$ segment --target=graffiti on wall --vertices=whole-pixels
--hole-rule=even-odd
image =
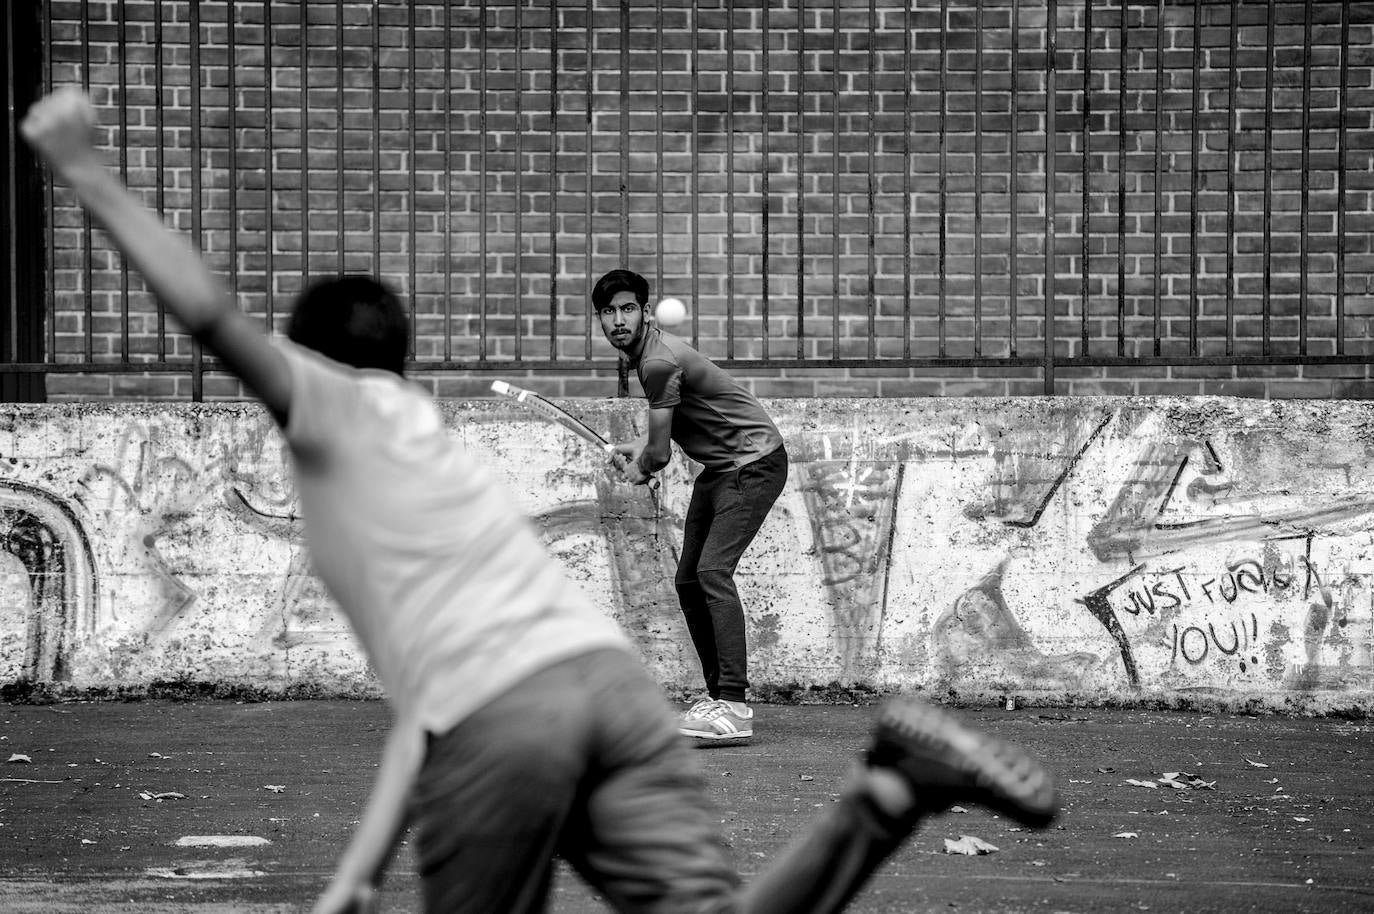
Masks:
[[[65,682],[70,676],[65,662],[75,641],[92,636],[96,630],[94,561],[90,541],[84,528],[61,497],[36,486],[10,480],[0,480],[0,535],[5,557],[12,570],[6,599],[0,609],[0,665],[5,681]]]
[[[890,566],[890,543],[895,531],[894,512],[904,466],[894,461],[821,459],[802,463],[793,469],[806,507],[821,564],[821,579],[829,594],[829,603],[835,622],[841,666],[852,679],[866,679],[877,656],[887,601],[886,587]]]
[[[1362,446],[1228,426],[1176,428],[1162,411],[1145,407],[1060,407],[1028,417],[935,408],[914,428],[887,417],[881,430],[860,428],[851,414],[785,429],[794,458],[788,489],[739,573],[756,649],[766,655],[768,674],[796,682],[1115,694],[1177,689],[1347,691],[1374,688],[1374,505]],[[262,415],[241,412],[218,421],[121,420],[113,409],[107,422],[116,432],[67,451],[65,485],[13,463],[0,475],[0,522],[5,532],[0,598],[0,678],[68,682],[76,668],[113,678],[162,675],[191,656],[224,653],[203,675],[237,670],[268,683],[367,674],[347,627],[310,569],[279,437]],[[537,498],[531,513],[549,548],[622,624],[663,681],[690,685],[700,676],[672,586],[692,468],[675,462],[660,497],[624,483],[569,436],[562,453],[519,431],[493,436],[473,432],[532,420],[484,411],[464,418],[464,431]]]

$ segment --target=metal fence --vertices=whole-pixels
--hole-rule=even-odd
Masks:
[[[120,173],[227,276],[239,305],[274,328],[288,297],[313,274],[376,272],[405,293],[413,313],[413,371],[600,371],[615,363],[586,306],[591,284],[604,269],[628,264],[693,308],[686,335],[724,366],[741,369],[1016,369],[1041,379],[1046,394],[1065,370],[1370,364],[1374,281],[1374,95],[1369,54],[1374,3],[1260,2],[815,2],[684,4],[551,0],[478,3],[85,0],[35,7],[44,85],[79,81],[97,100]],[[9,245],[44,245],[43,275],[10,284],[7,321],[11,331],[0,372],[190,372],[195,398],[212,363],[178,333],[60,189],[39,185],[41,225],[19,205],[26,191],[10,179]],[[23,172],[13,125],[25,101],[10,89],[9,173]],[[23,23],[9,22],[9,60],[24,60]]]

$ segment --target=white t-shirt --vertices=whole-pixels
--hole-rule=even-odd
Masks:
[[[282,339],[277,342],[290,368],[292,388],[285,436],[292,455],[307,544],[315,570],[348,617],[390,699],[431,732],[443,732],[523,678],[562,659],[604,647],[632,649],[615,622],[595,608],[543,548],[533,528],[500,481],[447,434],[436,405],[427,393],[390,372],[354,369]]]

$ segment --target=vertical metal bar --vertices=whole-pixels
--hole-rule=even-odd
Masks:
[[[417,274],[418,270],[416,189],[418,168],[417,155],[417,88],[416,84],[417,68],[416,52],[417,32],[416,3],[407,1],[407,55],[408,125],[407,196],[408,222],[407,255],[410,326],[410,353],[412,358],[418,357],[418,332],[417,327],[418,303]]]
[[[1162,290],[1163,186],[1164,125],[1163,121],[1164,93],[1164,0],[1157,0],[1155,27],[1156,34],[1155,85],[1154,173],[1153,190],[1154,207],[1153,230],[1153,318],[1154,356],[1162,354]]]
[[[121,181],[126,187],[128,183],[128,153],[129,143],[128,122],[128,92],[126,68],[127,58],[127,8],[125,0],[119,0],[117,11],[118,22],[119,96],[119,130],[118,167]],[[127,364],[130,360],[130,273],[128,261],[121,256],[120,261],[121,324],[120,339],[120,361]],[[19,340],[16,333],[13,340]],[[232,79],[232,65],[230,69]]]
[[[620,0],[620,39],[619,53],[620,75],[619,87],[620,97],[620,153],[619,157],[620,173],[619,189],[620,217],[619,265],[624,268],[629,267],[629,237],[630,205],[628,184],[630,96],[629,90],[630,72],[629,47],[630,43],[630,0]]]
[[[1271,279],[1272,249],[1272,198],[1273,194],[1272,167],[1273,116],[1274,104],[1274,70],[1276,66],[1276,0],[1268,0],[1266,32],[1265,104],[1264,112],[1263,185],[1262,331],[1262,354],[1270,355],[1272,286]]]
[[[310,194],[309,129],[310,123],[309,75],[310,71],[309,58],[309,8],[305,3],[299,7],[301,52],[300,61],[301,124],[300,145],[301,191],[300,211],[301,215],[301,286],[305,287],[310,280],[310,215],[311,211]]]
[[[1082,143],[1081,178],[1081,234],[1080,355],[1086,356],[1090,353],[1089,328],[1091,265],[1090,185],[1091,181],[1091,94],[1093,26],[1092,12],[1093,6],[1090,1],[1084,4],[1083,44]]]
[[[588,304],[585,308],[584,345],[585,357],[589,362],[592,357],[592,326],[593,316],[590,301],[594,281],[592,264],[593,246],[593,192],[594,170],[593,128],[594,120],[594,76],[593,63],[594,49],[593,0],[586,0],[585,11],[586,48],[585,71],[586,96],[585,101],[585,145],[584,152],[586,175],[584,208],[585,212],[584,277]]]
[[[840,304],[841,300],[840,273],[841,240],[840,235],[841,214],[840,209],[840,145],[841,141],[840,92],[840,50],[842,38],[840,24],[841,0],[833,0],[831,21],[832,31],[832,64],[831,68],[832,84],[832,231],[832,286],[833,290],[831,358],[840,358]]]
[[[343,0],[336,0],[335,47],[336,109],[335,192],[336,214],[336,252],[339,276],[347,273],[345,220],[346,216],[344,169],[345,145],[345,101],[344,84],[345,80],[344,57],[344,9]]]
[[[1340,67],[1336,159],[1337,165],[1336,196],[1336,355],[1345,355],[1346,186],[1346,161],[1350,42],[1350,21],[1351,17],[1350,0],[1343,0],[1340,29]]]
[[[630,205],[628,185],[630,98],[629,94],[630,68],[629,54],[630,38],[630,0],[621,0],[619,11],[620,34],[619,39],[619,124],[620,146],[619,165],[620,233],[618,266],[629,268],[629,237]],[[629,396],[629,359],[622,353],[617,358],[617,397]]]
[[[1299,355],[1307,355],[1308,331],[1308,259],[1310,224],[1310,183],[1309,179],[1311,128],[1311,89],[1313,10],[1312,0],[1306,0],[1304,7],[1304,24],[1302,86],[1302,138],[1300,176],[1301,194],[1299,273]]]
[[[867,357],[873,359],[876,353],[876,313],[877,309],[876,290],[876,188],[875,184],[876,158],[876,53],[877,12],[875,0],[869,0],[869,34],[867,39],[868,53],[868,98],[867,191],[868,218],[867,259],[868,336]]]
[[[1009,357],[1016,358],[1018,351],[1018,298],[1019,294],[1018,221],[1019,159],[1018,124],[1019,104],[1018,89],[1020,70],[1019,43],[1020,27],[1020,11],[1019,0],[1012,0],[1011,8],[1012,26],[1009,101],[1010,122],[1009,131],[1009,196],[1008,245],[1009,269]]]
[[[654,5],[656,67],[655,72],[655,148],[656,156],[655,179],[655,286],[659,296],[665,295],[664,280],[664,144],[663,130],[664,110],[663,85],[663,13],[662,0],[655,0]]]
[[[1199,270],[1200,260],[1198,246],[1199,222],[1199,201],[1201,193],[1201,126],[1200,121],[1202,41],[1202,9],[1201,0],[1195,0],[1193,8],[1193,42],[1191,141],[1191,188],[1189,212],[1190,234],[1189,253],[1189,356],[1198,356],[1198,324],[1200,308],[1199,283]]]
[[[805,211],[806,190],[805,185],[805,159],[806,147],[805,110],[805,39],[806,35],[805,16],[805,0],[796,0],[797,4],[797,120],[797,155],[796,168],[797,192],[795,196],[797,217],[796,306],[796,358],[804,359],[805,303],[805,254],[806,250]]]
[[[51,216],[45,219],[44,234],[47,253],[46,266],[45,312],[47,332],[47,344],[46,353],[49,361],[55,361],[57,352],[56,333],[56,308],[55,221]],[[40,16],[43,48],[44,87],[50,92],[53,87],[52,60],[53,41],[52,37],[51,8],[46,8]],[[43,182],[44,190],[45,211],[50,214],[54,212],[54,181],[48,180]]]
[[[523,133],[523,63],[522,59],[523,43],[521,8],[521,0],[514,2],[514,110],[513,139],[514,169],[513,180],[514,200],[513,277],[514,357],[517,362],[522,356],[523,322],[523,187],[523,153],[521,140]]]
[[[912,40],[912,13],[911,4],[903,4],[903,50],[902,79],[903,87],[902,176],[903,226],[902,230],[903,266],[902,297],[903,359],[911,358],[912,254],[912,226],[911,135],[913,115],[912,107],[913,95],[911,88],[913,80],[911,48]]]
[[[381,146],[382,142],[381,119],[381,71],[380,62],[382,51],[380,44],[380,0],[373,0],[370,35],[372,58],[372,89],[371,93],[372,119],[372,173],[370,181],[372,190],[372,273],[378,277],[382,275],[381,241],[383,229],[380,193],[381,177]]]
[[[982,356],[982,266],[983,262],[982,239],[982,160],[983,138],[983,111],[982,102],[984,46],[983,39],[983,3],[975,3],[974,98],[974,156],[973,160],[974,246],[973,303],[974,324],[973,333],[973,353],[976,358]]]
[[[93,361],[94,343],[93,325],[94,321],[93,258],[92,246],[93,242],[92,220],[87,209],[81,208],[84,309],[84,352],[86,361]],[[89,93],[91,87],[90,70],[90,24],[88,0],[81,1],[82,36],[81,40],[82,58],[81,82],[83,91]]]
[[[700,272],[699,227],[700,200],[699,153],[700,140],[699,133],[700,92],[699,85],[699,45],[700,11],[694,3],[691,8],[693,21],[690,31],[690,58],[692,97],[690,152],[692,175],[690,194],[691,198],[690,248],[692,309],[691,313],[693,346],[699,346],[700,312],[699,276]]]
[[[1128,160],[1126,117],[1129,82],[1129,10],[1126,0],[1122,0],[1119,28],[1118,125],[1117,249],[1117,357],[1125,357],[1126,293],[1126,271],[1127,249],[1126,241],[1127,211],[1126,175]]]
[[[3,60],[4,65],[6,106],[10,115],[7,120],[5,141],[7,161],[13,163],[19,153],[18,121],[22,116],[18,109],[20,101],[16,96],[15,63],[12,44],[15,34],[13,7],[7,3],[0,12],[4,16],[6,43]],[[4,241],[9,264],[17,266],[19,258],[18,235],[19,226],[18,207],[18,168],[10,167],[4,177],[6,198],[11,204],[4,207],[8,217]],[[20,361],[20,310],[18,281],[11,281],[6,306],[10,334],[5,346],[5,360],[12,362]],[[121,32],[120,65],[122,70],[124,56]],[[121,124],[121,148],[125,143],[125,132]],[[127,362],[127,341],[123,358]],[[121,91],[121,113],[123,110],[123,95]],[[127,308],[125,323],[127,327]]]
[[[560,357],[558,345],[558,281],[559,271],[558,248],[558,225],[559,221],[558,202],[559,184],[558,173],[559,132],[558,113],[559,31],[558,0],[549,0],[550,23],[549,28],[550,48],[549,57],[550,101],[549,114],[550,118],[549,161],[550,176],[549,185],[549,245],[550,251],[549,348],[549,358],[554,361]],[[591,311],[589,304],[583,310]]]
[[[204,250],[202,211],[203,207],[202,192],[203,188],[201,154],[200,31],[199,3],[189,3],[189,9],[188,35],[190,126],[191,236],[197,248]],[[203,350],[199,341],[192,336],[192,370],[191,374],[192,400],[197,403],[203,401]]]
[[[1225,353],[1229,356],[1233,353],[1235,332],[1235,292],[1236,288],[1235,267],[1236,239],[1235,228],[1237,201],[1235,186],[1236,171],[1235,152],[1236,138],[1239,131],[1239,114],[1236,109],[1239,74],[1238,58],[1239,54],[1239,0],[1231,0],[1228,48],[1228,122],[1226,152],[1227,172],[1226,263],[1226,294],[1225,309],[1226,336]]]
[[[237,105],[236,59],[237,55],[236,28],[236,0],[227,0],[226,8],[227,48],[227,99],[226,108],[228,135],[227,149],[229,218],[228,232],[229,282],[231,297],[237,307],[239,290],[238,247],[238,214]]]
[[[726,202],[725,267],[726,299],[726,359],[734,357],[735,316],[734,312],[735,208],[734,179],[735,164],[734,149],[734,64],[734,0],[725,0],[725,89]]]
[[[274,225],[275,199],[273,176],[275,172],[274,132],[272,119],[274,82],[272,0],[264,0],[264,87],[263,110],[264,150],[263,172],[264,176],[264,302],[267,328],[270,333],[274,328],[275,248]]]
[[[1048,0],[1046,18],[1046,105],[1045,158],[1045,255],[1043,389],[1044,394],[1053,395],[1055,391],[1055,357],[1054,350],[1056,338],[1055,277],[1055,221],[1056,215],[1054,177],[1056,173],[1057,111],[1056,62],[1057,46],[1057,0]]]
[[[938,241],[937,268],[938,301],[937,310],[938,334],[938,353],[941,358],[946,357],[947,254],[947,140],[948,94],[947,90],[948,48],[947,38],[949,21],[947,0],[940,0],[939,15],[939,64],[937,93],[940,101],[938,125]]]
[[[478,263],[478,339],[479,361],[488,359],[488,323],[487,316],[488,268],[487,249],[488,239],[487,216],[487,139],[488,135],[487,46],[488,37],[485,6],[479,3],[477,12],[478,26],[478,92],[479,126],[477,141],[478,149],[478,222],[479,226]],[[445,198],[444,356],[446,361],[451,359],[452,345],[452,175],[452,45],[451,3],[445,2],[445,75],[444,86]]]
[[[762,117],[761,136],[761,268],[761,359],[769,359],[770,239],[770,128],[769,124],[771,87],[770,46],[771,33],[768,3],[761,6],[760,36],[762,53],[761,113]]]

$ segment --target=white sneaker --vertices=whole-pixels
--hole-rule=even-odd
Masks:
[[[715,740],[737,740],[752,738],[753,710],[746,708],[743,714],[737,712],[725,701],[708,699],[697,703],[684,714],[679,725],[680,734],[698,739]]]

